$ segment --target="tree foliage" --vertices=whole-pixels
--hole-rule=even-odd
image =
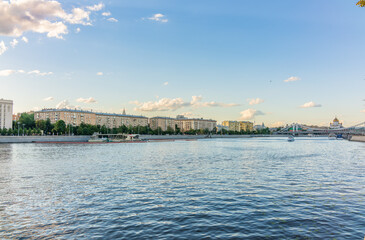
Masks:
[[[365,0],[362,0],[358,1],[356,5],[360,7],[365,7]]]

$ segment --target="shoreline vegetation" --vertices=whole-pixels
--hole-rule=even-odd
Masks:
[[[73,126],[70,124],[66,124],[62,119],[53,124],[51,123],[50,119],[34,121],[34,114],[22,113],[18,121],[13,121],[13,125],[12,129],[0,129],[0,136],[42,136],[46,135],[48,136],[61,135],[65,136],[70,135],[77,136],[94,134],[95,132],[103,134],[118,134],[123,133],[130,134],[153,135],[209,135],[213,134],[232,135],[242,135],[265,134],[270,134],[269,128],[252,131],[228,131],[223,129],[218,132],[216,128],[211,131],[207,129],[190,130],[183,132],[176,126],[176,129],[168,127],[167,131],[163,131],[160,127],[156,129],[152,129],[148,126],[127,126],[123,125],[117,128],[108,128],[105,126],[85,124],[83,123],[78,126]]]

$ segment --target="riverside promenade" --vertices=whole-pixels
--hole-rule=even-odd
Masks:
[[[88,142],[91,136],[0,136],[0,143],[25,143],[46,142]],[[172,140],[207,139],[207,135],[140,135],[140,139],[145,140]],[[208,138],[248,138],[253,137],[250,135],[212,135]],[[269,136],[271,135],[266,135]]]
[[[349,140],[351,141],[364,142],[365,142],[365,136],[357,135],[352,136]],[[363,239],[365,240],[365,238]]]
[[[90,136],[0,136],[0,144],[3,143],[25,143],[44,142],[87,142],[90,138]]]

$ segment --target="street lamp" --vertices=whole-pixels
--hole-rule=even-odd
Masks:
[[[23,125],[23,136],[25,136],[24,132],[24,128],[25,124],[21,124]]]

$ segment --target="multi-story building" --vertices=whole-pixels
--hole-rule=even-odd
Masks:
[[[136,126],[148,126],[148,117],[130,115],[116,114],[103,113],[99,113],[95,112],[82,110],[62,109],[44,109],[36,112],[34,116],[35,120],[45,120],[50,119],[51,123],[55,123],[59,120],[63,120],[66,124],[66,125],[70,124],[74,126],[78,126],[82,123],[94,125],[106,126],[108,128],[117,128],[123,125],[135,127]]]
[[[212,131],[217,126],[217,122],[215,120],[199,118],[191,118],[193,119],[186,118],[182,116],[177,116],[176,123],[176,124],[181,131],[182,132],[188,131],[191,130],[198,130],[202,129],[203,130],[207,129],[210,131]]]
[[[253,124],[252,122],[244,121],[224,121],[223,120],[222,125],[229,128],[227,129],[230,131],[234,131],[238,132],[243,131],[253,131]]]
[[[253,123],[248,121],[241,121],[239,122],[240,124],[240,130],[243,131],[253,131]]]
[[[109,128],[117,128],[124,125],[128,127],[129,126],[135,127],[138,126],[147,126],[148,124],[148,119],[147,117],[131,115],[121,114],[98,113],[97,113],[96,114],[96,125],[105,126]]]
[[[150,123],[150,128],[154,130],[155,130],[161,127],[162,131],[166,131],[170,129],[174,131],[175,131],[176,127],[176,119],[167,117],[154,117],[149,119]]]
[[[13,102],[12,100],[8,100],[0,99],[0,129],[10,129],[12,128],[12,124],[13,106]]]
[[[241,130],[240,126],[240,122],[236,121],[223,121],[222,124],[223,126],[228,127],[229,132],[230,131],[234,131],[239,132]]]

